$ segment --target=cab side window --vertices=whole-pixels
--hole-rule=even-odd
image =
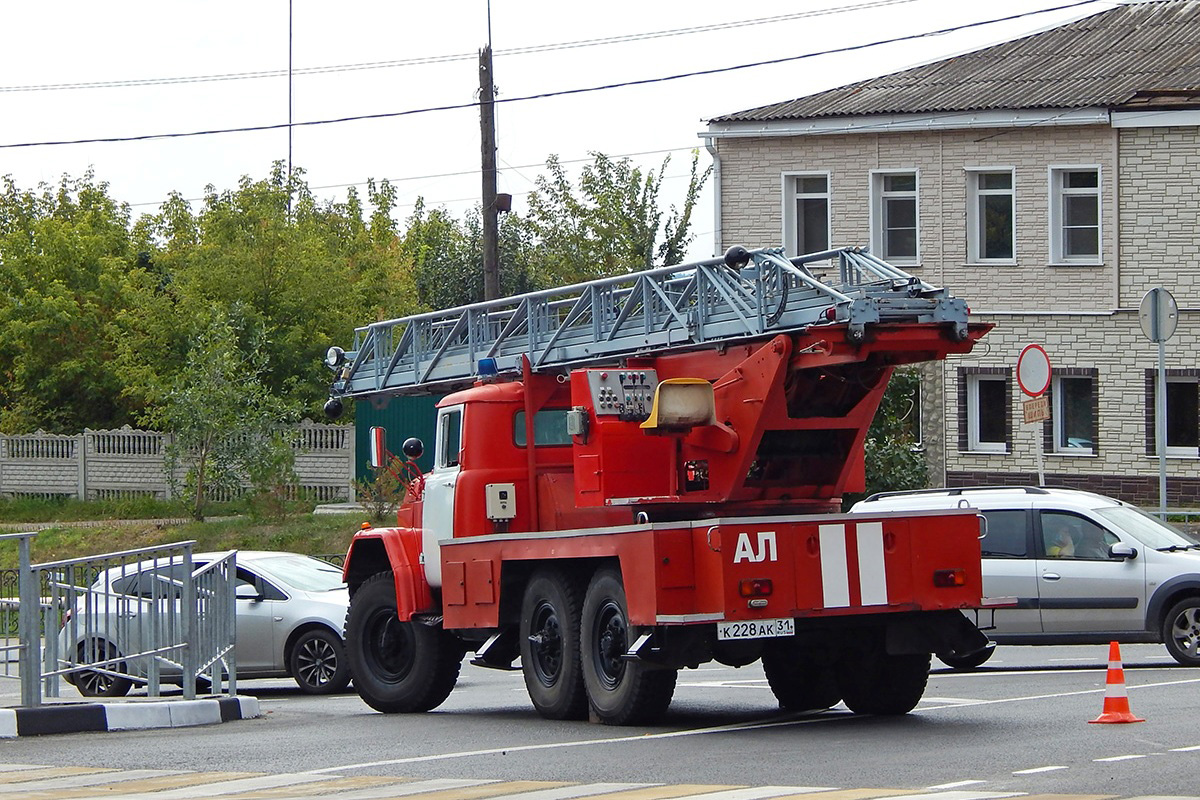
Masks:
[[[1027,537],[1027,512],[1023,510],[1001,510],[982,512],[986,522],[986,535],[981,541],[982,556],[994,558],[1025,558],[1028,552]]]
[[[437,433],[437,456],[435,460],[435,467],[453,467],[459,464],[461,441],[462,412],[460,407],[443,413],[439,418],[439,427]]]

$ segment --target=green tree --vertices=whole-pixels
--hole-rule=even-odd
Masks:
[[[919,422],[920,374],[914,369],[895,371],[869,430],[865,447],[866,489],[867,494],[883,491],[892,491],[924,488],[928,483],[927,465],[923,452],[918,449]]]
[[[582,169],[578,189],[573,186],[557,156],[551,156],[547,163],[548,175],[537,178],[537,189],[529,195],[526,220],[534,240],[538,241],[536,277],[541,284],[551,286],[680,263],[692,238],[689,222],[700,192],[712,169],[699,170],[699,153],[693,150],[689,183],[680,208],[664,212],[658,201],[664,176],[671,159],[668,155],[658,170],[644,173],[626,158],[614,160],[600,153],[593,153],[594,162]]]
[[[20,191],[9,177],[0,186],[0,377],[0,429],[13,432],[41,429],[71,434],[85,427],[107,428],[132,422],[139,408],[123,391],[123,369],[117,357],[121,333],[115,321],[150,278],[138,264],[131,246],[128,207],[110,198],[107,187],[89,172],[80,179],[63,178],[57,187],[42,184],[39,192]]]
[[[263,349],[263,334],[247,322],[238,305],[229,313],[218,309],[208,324],[197,333],[182,368],[159,405],[145,418],[147,423],[173,435],[166,457],[171,477],[184,473],[182,494],[196,519],[203,519],[208,502],[214,494],[238,495],[245,477],[256,478],[258,483],[274,484],[290,471],[290,455],[282,452],[288,448],[280,429],[298,420],[298,407],[272,394],[263,381],[267,363]]]

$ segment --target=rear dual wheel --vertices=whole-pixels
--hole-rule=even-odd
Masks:
[[[670,704],[677,678],[677,670],[658,667],[639,660],[623,658],[639,632],[629,624],[626,596],[620,571],[606,567],[597,571],[591,579],[582,606],[580,651],[581,655],[583,680],[591,710],[602,723],[613,725],[633,725],[650,723],[661,717]]]
[[[805,654],[789,640],[768,643],[763,652],[762,662],[769,686],[782,708],[791,711],[800,711],[826,709],[836,705],[841,697],[834,668],[830,665],[820,663]]]
[[[848,708],[857,714],[898,715],[907,713],[917,706],[926,688],[931,660],[930,654],[904,655],[889,655],[873,651],[848,658],[838,671],[837,679],[842,698]]]
[[[587,701],[580,659],[581,591],[567,573],[557,569],[544,569],[535,574],[527,585],[522,605],[519,642],[523,675],[530,698],[540,715],[549,719],[582,719],[587,717]]]

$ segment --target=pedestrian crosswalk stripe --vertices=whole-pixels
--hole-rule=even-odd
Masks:
[[[55,777],[115,772],[116,770],[101,768],[75,767],[39,767],[30,769],[0,773],[0,784],[18,783]]]
[[[31,788],[22,791],[19,800],[72,800],[95,797],[101,789],[105,797],[128,796],[188,786],[212,786],[224,781],[263,775],[258,773],[185,772],[155,777],[123,781],[123,772],[110,772],[97,776],[97,782],[91,786],[72,789],[47,790],[39,792]],[[6,800],[18,800],[16,795],[9,794],[1,796]]]
[[[588,800],[604,800],[595,796],[632,789],[648,787],[657,784],[639,783],[595,783],[593,784],[577,784],[510,795],[495,797],[490,800],[575,800],[579,798],[588,798]]]
[[[562,787],[570,784],[563,782],[537,781],[510,781],[508,782],[497,782],[467,787],[446,789],[435,791],[423,792],[413,796],[418,800],[478,800],[522,793],[533,790]]]
[[[180,774],[179,771],[145,769],[120,771],[107,770],[73,775],[66,775],[28,780],[17,783],[0,783],[0,799],[15,793],[28,793],[36,791],[51,792],[53,797],[67,797],[63,790],[76,789],[93,789],[98,786],[112,786],[114,781],[125,782],[138,779]]]
[[[880,788],[858,788],[854,789],[843,789],[826,791],[791,794],[775,798],[773,800],[833,800],[870,800],[899,797],[912,792],[910,789]]]
[[[596,800],[666,800],[670,798],[682,798],[708,794],[724,790],[748,788],[744,786],[683,784],[675,785],[659,784],[606,794]]]
[[[276,787],[238,794],[238,800],[283,800],[293,798],[320,797],[328,797],[335,794],[339,800],[349,797],[350,791],[358,789],[384,789],[364,796],[371,799],[395,796],[395,788],[409,781],[405,778],[374,776],[340,777],[324,775],[325,781],[306,784]]]

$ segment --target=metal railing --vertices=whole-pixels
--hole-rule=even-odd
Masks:
[[[206,681],[217,694],[225,681],[231,694],[236,692],[236,667],[234,662],[236,553],[232,551],[200,566],[193,561],[193,541],[32,565],[29,545],[36,533],[0,534],[0,541],[15,541],[19,549],[16,594],[12,595],[12,581],[0,581],[0,612],[3,616],[0,678],[20,678],[22,706],[39,706],[44,697],[60,697],[60,680],[67,680],[89,696],[121,696],[134,685],[145,685],[150,696],[159,696],[162,683],[179,683],[187,700],[195,697],[198,681]]]

